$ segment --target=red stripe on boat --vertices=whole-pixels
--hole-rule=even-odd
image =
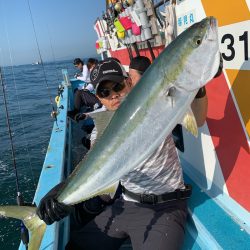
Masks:
[[[249,211],[250,209],[250,199],[246,198],[249,196],[249,190],[250,162],[249,145],[242,125],[224,75],[220,76],[207,85],[207,90],[209,101],[207,122],[210,133],[224,177],[227,187],[230,196],[238,202],[242,206]]]

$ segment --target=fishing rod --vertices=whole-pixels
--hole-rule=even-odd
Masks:
[[[34,33],[36,44],[38,50],[39,58],[40,59],[43,71],[43,73],[45,81],[46,89],[47,87],[48,95],[50,100],[50,104],[52,108],[51,117],[54,118],[57,126],[58,128],[58,123],[57,118],[58,112],[59,111],[55,110],[52,99],[50,92],[48,83],[45,71],[44,63],[43,62],[40,49],[36,32],[35,26],[31,9],[29,0],[27,0],[28,8],[29,8],[29,12],[31,20]]]
[[[53,61],[53,63],[56,69],[56,76],[59,83],[60,81],[58,73],[58,69],[56,63],[56,59],[54,51],[54,48],[52,44],[51,34],[49,28],[48,23],[47,26],[48,35],[49,39],[50,45]]]
[[[17,168],[16,161],[16,157],[14,147],[12,132],[10,124],[9,113],[6,99],[7,100],[6,96],[5,87],[4,81],[2,73],[2,69],[0,66],[0,80],[2,88],[4,105],[5,109],[6,119],[9,137],[10,139],[11,151],[12,155],[13,165],[15,176],[16,185],[17,195],[16,199],[17,201],[18,206],[20,206],[24,205],[24,203],[22,195],[20,191],[19,181]],[[22,241],[26,248],[27,250],[28,248],[29,238],[29,234],[27,229],[23,223],[22,221],[21,224],[21,237]]]

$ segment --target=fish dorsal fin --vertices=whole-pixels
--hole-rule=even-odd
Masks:
[[[31,234],[30,243],[29,241],[28,249],[31,250],[35,250],[40,249],[40,247],[44,234],[46,228],[46,224],[37,216],[36,211],[36,207],[20,206],[0,206],[0,218],[1,216],[5,217],[9,217],[17,219],[22,220],[25,225]]]
[[[189,108],[183,119],[182,123],[181,123],[183,127],[185,127],[187,131],[188,131],[196,137],[198,137],[198,129],[197,125],[196,120],[192,111],[191,108]]]
[[[97,130],[97,136],[96,141],[98,140],[103,133],[106,128],[109,124],[109,123],[113,116],[115,112],[116,111],[104,111],[100,112],[90,113],[89,114],[94,120],[95,125]]]

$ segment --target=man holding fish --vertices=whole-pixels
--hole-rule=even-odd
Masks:
[[[180,249],[184,238],[186,218],[187,214],[187,199],[191,194],[191,187],[184,184],[182,171],[175,146],[171,135],[171,133],[149,157],[131,171],[121,178],[122,196],[117,199],[92,221],[85,225],[82,229],[72,233],[71,244],[68,248],[81,249],[118,249],[124,241],[130,238],[134,249]],[[131,91],[131,84],[130,79],[123,68],[116,60],[110,59],[106,59],[98,64],[93,70],[91,76],[92,83],[95,87],[97,96],[106,108],[113,111],[118,109],[125,97]],[[198,126],[202,126],[205,121],[207,109],[207,99],[205,87],[201,87],[196,95],[194,100],[191,105]],[[173,93],[177,91],[174,86],[166,95],[170,97],[174,103],[179,94]],[[150,131],[143,131],[142,138],[147,136]],[[81,214],[82,207],[77,205],[78,211],[76,213]],[[143,80],[137,85],[144,85]],[[126,165],[126,158],[123,163]]]
[[[121,179],[122,196],[109,206],[94,220],[80,230],[72,233],[71,244],[77,249],[118,249],[125,240],[129,238],[132,242],[134,249],[166,249],[166,246],[172,246],[167,249],[179,249],[182,244],[187,213],[186,205],[186,199],[190,197],[191,193],[191,187],[184,184],[180,165],[174,143],[171,135],[169,135],[156,151],[145,161],[127,175]],[[109,110],[116,110],[130,90],[130,79],[120,64],[112,59],[108,59],[98,64],[96,68],[97,75],[91,75],[92,82],[96,88],[96,93],[101,102]],[[198,110],[196,114],[200,125],[205,122],[207,106],[207,99],[205,89],[203,86],[196,96],[196,100],[192,104],[194,110]]]
[[[137,168],[121,179],[122,196],[118,199],[94,220],[80,230],[71,233],[71,242],[66,249],[118,249],[125,240],[130,237],[135,248],[144,249],[162,249],[166,246],[171,246],[171,249],[178,249],[181,247],[184,231],[187,212],[186,207],[186,199],[190,197],[192,188],[188,185],[184,185],[181,168],[171,134],[153,154]],[[120,105],[124,98],[131,91],[131,82],[129,77],[121,65],[116,61],[112,59],[108,59],[98,64],[91,78],[96,89],[96,93],[101,102],[105,105],[108,110],[116,110]],[[197,124],[201,125],[205,122],[207,107],[207,99],[205,87],[201,87],[195,97],[195,99],[192,103],[192,108],[195,112]],[[102,196],[82,203],[82,206],[77,205],[74,212],[77,217],[89,216],[86,212],[99,213],[107,202],[106,197]],[[54,213],[60,213],[54,205]],[[95,141],[95,132],[91,139]],[[70,211],[70,209],[66,209],[65,215]],[[137,81],[132,82],[133,87]],[[44,200],[42,205],[48,201]],[[42,212],[46,215],[46,210]],[[108,225],[109,229],[105,232]],[[145,233],[148,235],[144,238]],[[151,229],[147,229],[150,225]],[[159,235],[155,235],[157,231]],[[91,207],[94,208],[91,212]]]
[[[67,214],[75,203],[74,209],[81,208],[80,202],[96,196],[115,192],[119,180],[122,186],[122,195],[102,212],[80,230],[71,236],[75,246],[67,249],[118,249],[125,240],[130,238],[134,249],[180,249],[183,241],[187,212],[187,200],[191,194],[191,187],[184,184],[182,171],[171,133],[177,123],[182,123],[192,134],[197,135],[197,126],[190,107],[191,103],[198,126],[203,124],[205,120],[207,107],[206,95],[204,85],[214,77],[218,71],[220,59],[218,45],[217,23],[214,17],[209,17],[195,24],[175,39],[159,56],[147,70],[133,90],[124,98],[129,91],[129,78],[117,61],[109,59],[99,63],[92,71],[91,80],[96,89],[97,96],[106,107],[111,110],[117,110],[109,120],[107,128],[100,130],[97,125],[98,137],[94,146],[53,198],[53,202],[48,206],[46,199],[41,201],[38,210],[39,217],[46,222],[47,217],[54,213],[53,209],[59,207],[60,213],[54,219],[58,220]],[[28,215],[25,215],[23,221],[29,221]],[[3,213],[8,216],[6,208]],[[50,219],[49,224],[54,221]]]

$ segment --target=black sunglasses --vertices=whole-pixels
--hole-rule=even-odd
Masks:
[[[117,93],[118,92],[119,92],[125,88],[125,83],[123,82],[121,83],[114,83],[112,87],[110,88],[98,88],[97,91],[97,95],[102,98],[107,98],[111,93],[111,91],[113,91]]]

